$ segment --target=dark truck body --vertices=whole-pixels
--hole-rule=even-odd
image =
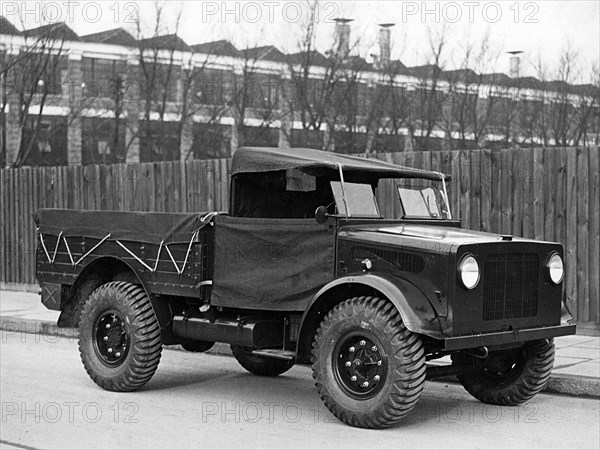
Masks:
[[[107,282],[123,281],[144,287],[160,324],[162,344],[169,344],[218,341],[245,347],[254,354],[309,364],[315,334],[324,317],[346,298],[365,296],[383,297],[394,305],[407,329],[421,338],[425,354],[435,357],[465,349],[513,348],[526,342],[575,333],[575,328],[561,312],[564,281],[554,285],[548,277],[547,259],[554,254],[563,255],[562,245],[460,229],[458,221],[437,219],[393,219],[331,216],[321,224],[314,219],[314,209],[332,199],[327,185],[333,180],[367,183],[375,187],[381,177],[445,180],[442,174],[310,150],[240,149],[234,158],[230,213],[212,212],[182,214],[100,211],[40,210],[34,215],[38,226],[37,275],[42,288],[42,302],[49,308],[61,311],[58,326],[76,326],[84,303],[93,291]],[[457,265],[466,254],[476,257],[481,269],[481,282],[473,289],[465,289],[458,280]],[[316,180],[309,190],[288,191],[298,169]]]

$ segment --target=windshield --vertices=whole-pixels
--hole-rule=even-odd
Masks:
[[[397,184],[397,189],[400,201],[402,213],[401,218],[407,218],[446,219],[450,219],[449,207],[443,187],[440,182],[433,182],[425,180],[400,180],[404,182]]]
[[[349,217],[381,217],[371,185],[367,184],[350,183],[346,182],[342,183],[338,181],[332,181],[331,186],[334,196],[337,213]]]
[[[375,192],[371,184],[331,181],[330,185],[335,200],[330,206],[335,205],[335,212],[329,212],[339,215],[349,217],[404,219],[427,219],[452,220],[446,189],[443,182],[420,179],[380,179],[379,184]]]

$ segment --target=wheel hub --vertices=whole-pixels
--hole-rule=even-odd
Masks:
[[[100,316],[96,322],[95,331],[94,348],[101,361],[106,365],[112,367],[120,365],[126,358],[129,346],[129,337],[126,330],[124,320],[121,314],[115,311],[109,311]]]
[[[483,372],[489,377],[501,379],[510,378],[516,373],[518,373],[521,365],[525,357],[523,348],[515,349],[491,353],[490,356],[483,361]]]
[[[352,397],[362,399],[369,398],[377,394],[384,384],[387,370],[387,358],[376,337],[366,330],[362,330],[348,334],[339,341],[333,354],[334,358],[333,365],[336,377],[344,390]]]

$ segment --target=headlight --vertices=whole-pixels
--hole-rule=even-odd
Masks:
[[[468,289],[474,289],[477,285],[480,279],[480,275],[479,266],[476,259],[473,255],[465,255],[461,260],[458,267],[460,279],[463,285]]]
[[[549,277],[551,281],[555,284],[559,284],[563,280],[564,272],[564,267],[562,259],[558,253],[552,253],[548,260],[547,267]]]

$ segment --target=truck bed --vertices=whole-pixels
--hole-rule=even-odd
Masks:
[[[37,277],[39,281],[72,285],[79,274],[97,259],[105,257],[117,257],[129,265],[154,293],[198,298],[203,286],[210,285],[212,264],[208,261],[211,245],[211,219],[217,213],[168,213],[40,209],[34,214],[38,235],[38,243],[36,259]]]

